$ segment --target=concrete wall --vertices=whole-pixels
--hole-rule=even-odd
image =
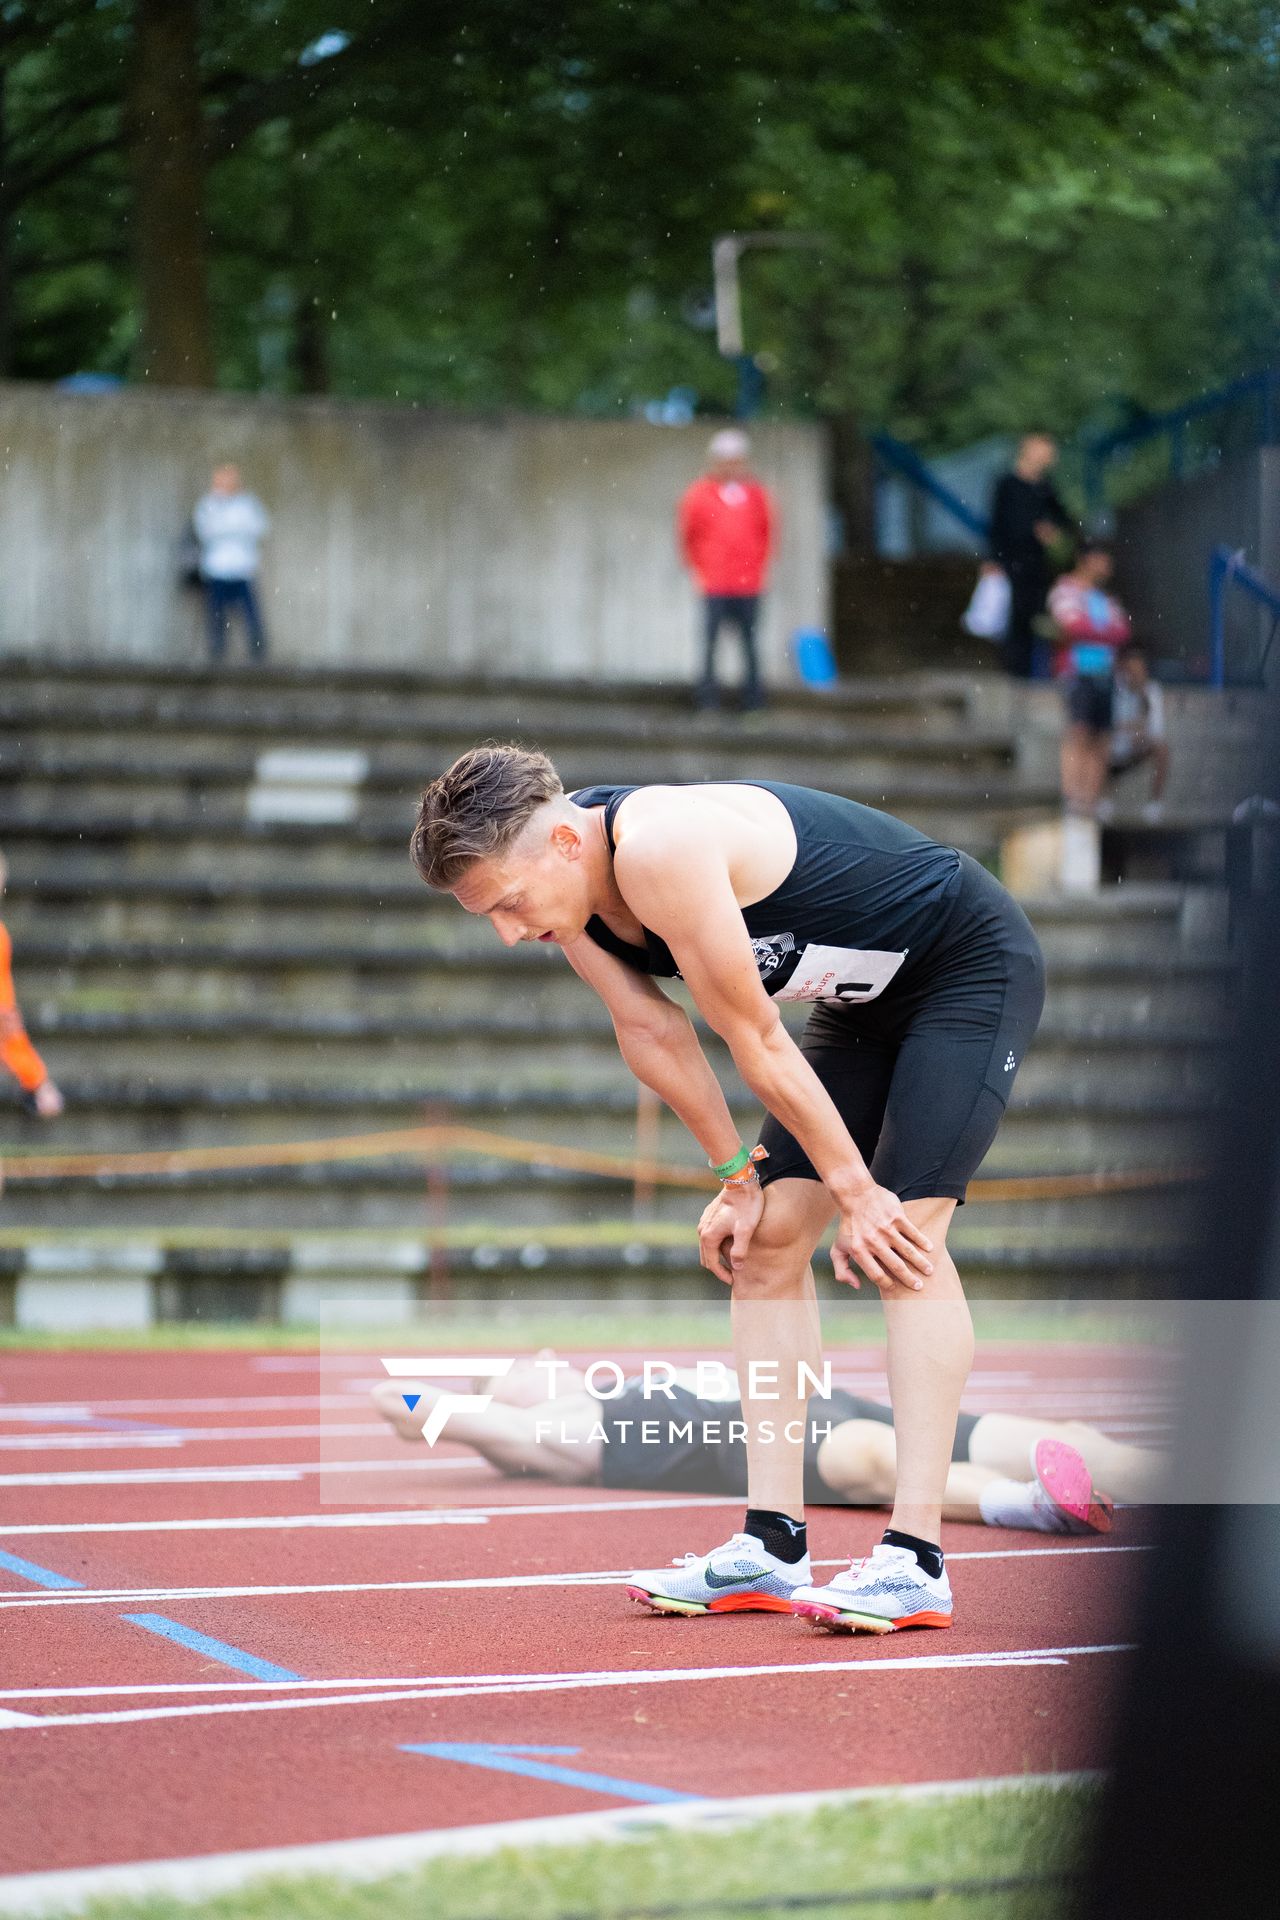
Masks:
[[[184,520],[216,460],[235,459],[275,519],[261,583],[272,648],[280,660],[318,664],[372,663],[506,673],[689,679],[693,671],[695,598],[674,553],[671,516],[681,490],[699,472],[709,429],[519,416],[478,419],[340,402],[141,392],[77,396],[28,385],[0,385],[0,653],[148,660],[196,658],[201,650],[198,597],[177,587],[175,551]],[[801,425],[766,425],[755,434],[757,469],[781,502],[784,536],[763,634],[769,673],[784,675],[786,635],[798,624],[826,624],[825,481],[821,431]]]
[[[1280,448],[1270,447],[1228,460],[1217,468],[1184,481],[1173,481],[1119,514],[1116,541],[1120,593],[1135,615],[1136,628],[1161,657],[1205,664],[1209,646],[1209,560],[1215,544],[1243,550],[1248,561],[1272,580],[1280,583]],[[1269,628],[1271,617],[1253,609],[1236,594],[1231,608],[1232,634],[1228,661],[1255,660],[1259,622]]]

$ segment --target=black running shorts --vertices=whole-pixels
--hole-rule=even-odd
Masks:
[[[746,1496],[747,1464],[744,1436],[731,1430],[743,1423],[741,1400],[704,1400],[683,1387],[674,1388],[671,1401],[658,1393],[646,1398],[636,1384],[601,1405],[600,1419],[607,1437],[602,1449],[601,1480],[607,1488]],[[817,1471],[817,1454],[828,1429],[858,1418],[892,1425],[891,1407],[834,1387],[828,1396],[813,1395],[809,1398],[804,1443],[804,1497],[809,1504],[853,1504],[836,1497]],[[960,1414],[952,1456],[954,1461],[968,1461],[970,1437],[979,1416]]]
[[[878,1183],[904,1200],[943,1197],[963,1203],[967,1186],[992,1144],[1017,1071],[1038,1025],[1044,998],[1044,964],[1035,934],[1017,902],[976,862],[962,854],[962,878],[943,929],[917,968],[878,999],[857,1005],[817,1004],[799,1041],[803,1054],[834,1101],[859,1152]],[[784,1178],[820,1178],[796,1139],[770,1115],[759,1137],[769,1156],[758,1165],[763,1185]]]
[[[1064,699],[1069,720],[1099,734],[1109,733],[1113,722],[1113,688],[1111,680],[1100,676],[1078,675],[1067,681],[1064,690]]]

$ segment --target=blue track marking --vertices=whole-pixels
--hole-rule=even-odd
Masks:
[[[241,1649],[186,1627],[159,1614],[121,1614],[121,1619],[173,1641],[212,1660],[264,1681],[293,1682],[304,1676],[259,1658]],[[83,1589],[84,1583],[0,1549],[0,1567],[43,1588],[59,1590]]]
[[[0,1550],[0,1568],[4,1568],[18,1576],[44,1588],[65,1590],[82,1588],[84,1583],[33,1563],[13,1554]]]
[[[122,1614],[122,1619],[175,1642],[214,1661],[264,1681],[290,1682],[300,1680],[304,1676],[269,1662],[227,1643],[184,1626],[158,1613]]]
[[[401,1746],[401,1750],[490,1770],[526,1776],[613,1797],[651,1803],[687,1802],[706,1797],[547,1763],[543,1761],[519,1757],[526,1755],[576,1755],[580,1748],[471,1743],[420,1743]]]

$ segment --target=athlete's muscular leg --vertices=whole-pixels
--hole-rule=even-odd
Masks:
[[[930,1542],[937,1542],[961,1396],[973,1359],[973,1327],[958,1273],[944,1242],[956,1202],[950,1198],[907,1200],[903,1209],[931,1240],[933,1271],[918,1293],[895,1285],[884,1294],[888,1350],[887,1367],[896,1431],[897,1479],[891,1526]]]
[[[1042,1420],[1032,1417],[991,1413],[980,1417],[969,1440],[970,1460],[1003,1476],[1019,1480],[1026,1478],[1032,1449],[1041,1438],[1061,1438],[1082,1455],[1097,1486],[1114,1498],[1127,1502],[1151,1501],[1163,1481],[1166,1459],[1158,1450],[1117,1441],[1083,1422]]]
[[[896,1439],[893,1428],[881,1423],[855,1419],[839,1424],[822,1443],[815,1457],[818,1473],[835,1494],[855,1505],[892,1505],[897,1481]],[[952,1460],[949,1465],[942,1506],[943,1520],[971,1523],[981,1523],[980,1495],[987,1485],[1006,1476],[992,1467]],[[1025,1460],[1021,1471],[1009,1477],[1025,1479],[1029,1470]]]
[[[834,1211],[826,1189],[815,1181],[783,1177],[767,1186],[763,1213],[753,1235],[746,1260],[734,1279],[732,1298],[733,1344],[744,1418],[747,1425],[748,1505],[800,1518],[803,1514],[803,1437],[785,1438],[788,1424],[802,1430],[808,1393],[797,1392],[800,1363],[821,1372],[821,1333],[810,1259]],[[770,1369],[760,1380],[775,1397],[750,1399],[751,1363]],[[758,1430],[763,1421],[772,1422],[775,1436],[771,1441]]]
[[[486,1408],[462,1407],[451,1409],[443,1438],[470,1447],[507,1476],[532,1475],[561,1484],[587,1484],[599,1481],[604,1444],[593,1430],[599,1425],[599,1402],[583,1392],[526,1407],[507,1405],[496,1399]],[[373,1403],[403,1439],[421,1442],[427,1410],[448,1390],[430,1382],[382,1382],[372,1390]],[[404,1404],[403,1387],[419,1393],[418,1406],[411,1412]]]
[[[896,1456],[894,1431],[888,1424],[854,1417],[840,1422],[818,1446],[815,1463],[818,1475],[834,1495],[855,1505],[879,1505],[891,1503],[896,1482]]]

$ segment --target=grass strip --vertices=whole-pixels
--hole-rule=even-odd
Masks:
[[[728,1290],[705,1306],[696,1303],[668,1307],[594,1301],[517,1301],[424,1308],[413,1322],[341,1326],[242,1320],[166,1322],[142,1329],[39,1330],[0,1326],[0,1351],[172,1351],[254,1350],[329,1353],[440,1351],[446,1341],[450,1350],[492,1352],[501,1335],[504,1351],[523,1352],[533,1345],[602,1355],[631,1350],[660,1355],[667,1348],[723,1353],[730,1346]],[[1044,1303],[978,1302],[971,1303],[979,1343],[1173,1346],[1177,1339],[1177,1317],[1159,1303]],[[846,1346],[883,1344],[883,1321],[874,1301],[862,1306],[824,1301],[824,1336],[833,1358]]]
[[[614,1920],[660,1906],[674,1919],[802,1920],[805,1908],[826,1920],[909,1920],[917,1913],[935,1920],[1058,1920],[1065,1907],[1064,1879],[1080,1869],[1097,1791],[1087,1785],[1000,1790],[961,1798],[908,1800],[890,1795],[714,1832],[656,1828],[649,1836],[567,1847],[540,1845],[479,1856],[441,1856],[411,1873],[356,1883],[321,1877],[262,1881],[193,1904],[170,1896],[96,1902],[85,1910],[94,1920],[385,1920],[387,1913],[429,1914],[432,1920]]]

